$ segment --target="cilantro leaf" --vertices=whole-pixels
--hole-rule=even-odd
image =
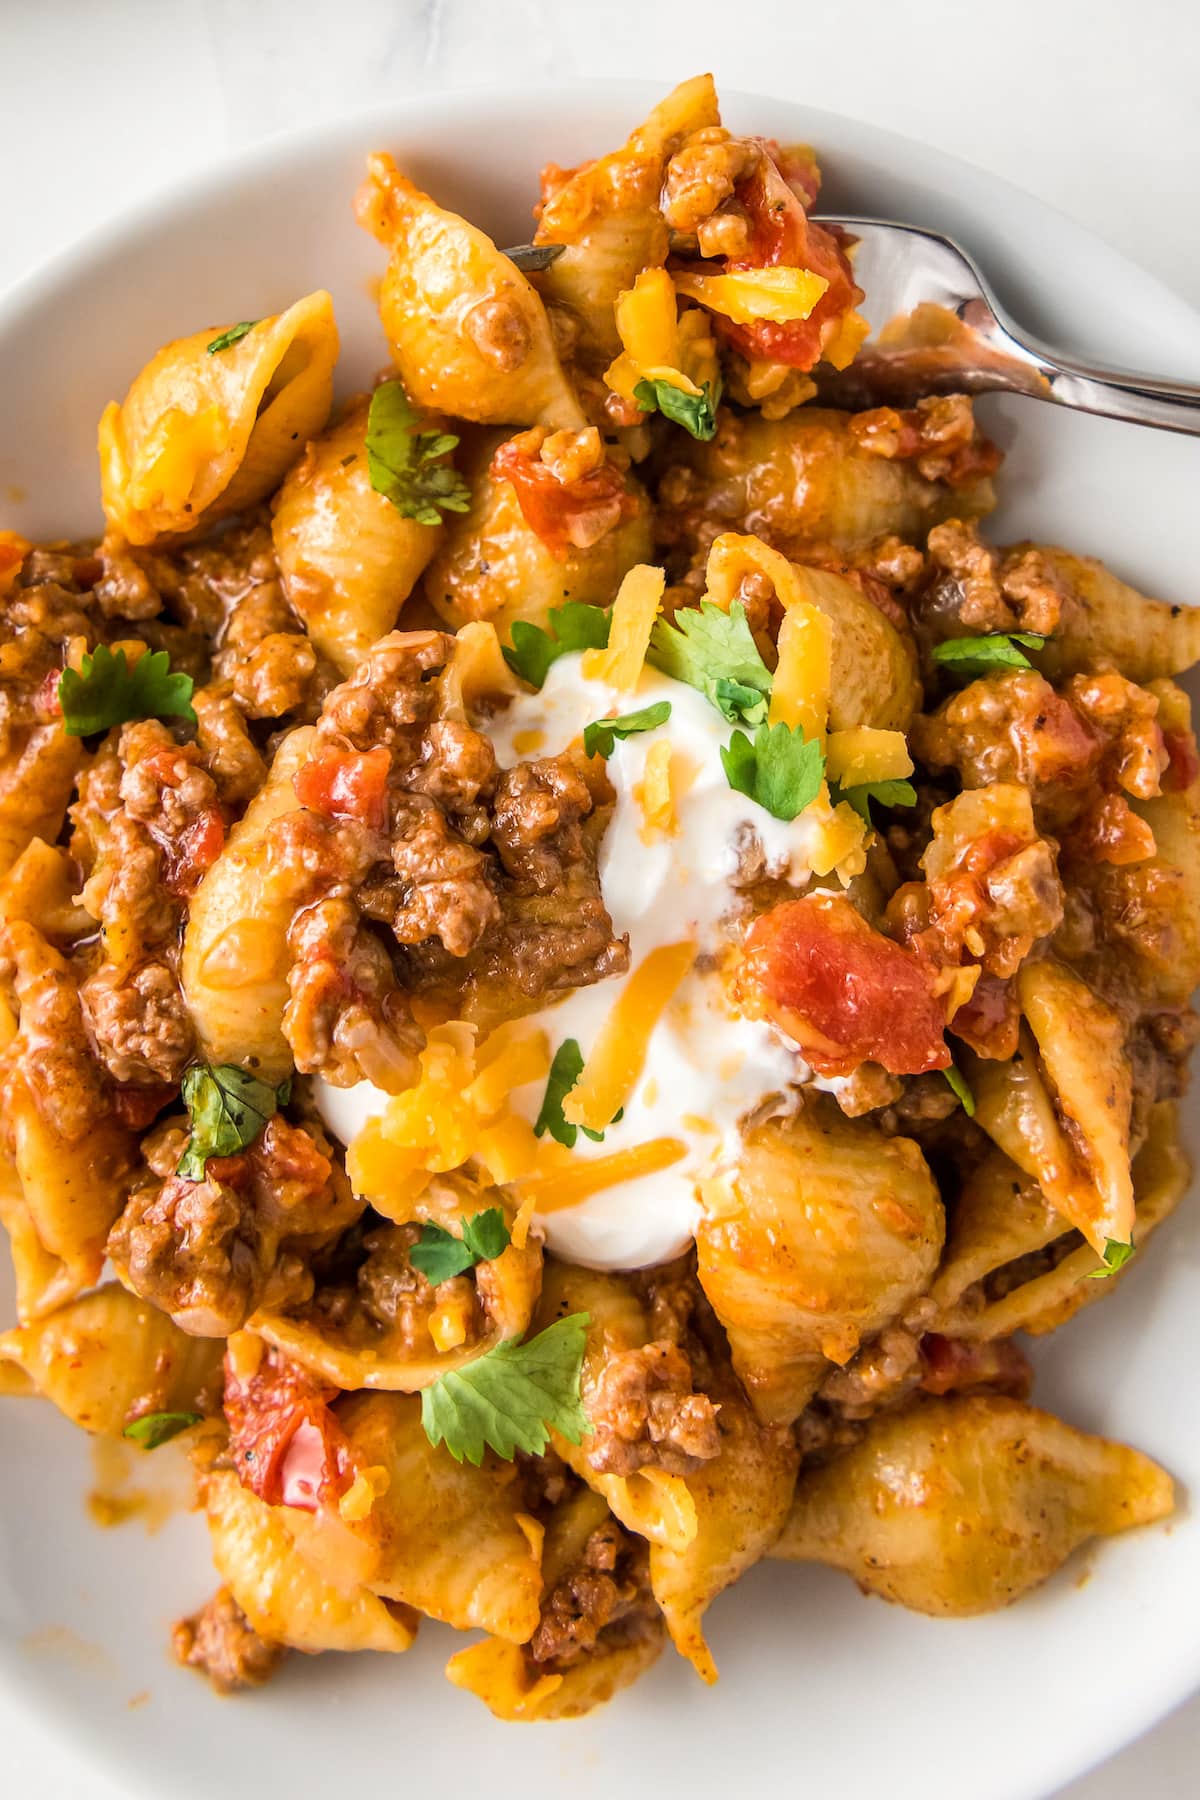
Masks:
[[[1106,1241],[1103,1259],[1103,1266],[1091,1272],[1087,1278],[1097,1280],[1106,1279],[1124,1267],[1135,1254],[1135,1246],[1130,1242],[1110,1239]]]
[[[439,524],[442,512],[466,512],[470,505],[470,492],[460,473],[440,460],[456,448],[460,438],[447,432],[414,430],[420,417],[398,378],[381,383],[372,394],[369,407],[366,443],[369,478],[373,489],[385,497],[401,515],[427,525]]]
[[[83,654],[80,670],[64,669],[57,688],[66,734],[79,737],[92,735],[124,722],[150,718],[180,717],[194,724],[198,721],[190,701],[195,683],[189,675],[171,672],[167,651],[145,652],[130,668],[124,649],[113,650],[99,644],[93,652]]]
[[[915,806],[917,797],[915,789],[910,781],[903,779],[889,779],[884,781],[860,784],[848,787],[839,787],[836,798],[851,805],[867,825],[871,826],[870,801],[874,801],[882,807]]]
[[[974,1097],[969,1085],[957,1066],[952,1063],[941,1071],[947,1083],[960,1102],[968,1117],[974,1117],[976,1109]]]
[[[154,1449],[201,1421],[203,1415],[197,1412],[179,1411],[166,1411],[145,1414],[124,1427],[123,1436],[138,1443],[148,1450]]]
[[[1033,666],[1022,648],[1040,650],[1047,643],[1044,635],[1027,632],[1015,632],[946,639],[933,647],[932,660],[944,667],[972,678],[986,674],[998,668],[1029,668]]]
[[[195,1182],[204,1179],[207,1158],[233,1155],[249,1147],[255,1141],[269,1120],[290,1099],[290,1077],[277,1088],[235,1065],[225,1064],[216,1066],[196,1065],[186,1071],[182,1083],[182,1097],[190,1115],[191,1131],[187,1147],[177,1167],[177,1174]]]
[[[410,1262],[434,1285],[467,1271],[480,1262],[495,1260],[510,1244],[510,1233],[499,1207],[490,1207],[463,1221],[461,1238],[431,1221],[423,1225],[420,1238],[410,1251]]]
[[[538,245],[527,243],[506,248],[502,252],[517,268],[526,273],[539,272],[550,266],[564,251],[567,246],[562,244],[546,244]]]
[[[422,1425],[432,1445],[444,1442],[453,1459],[479,1465],[487,1446],[509,1461],[518,1449],[535,1456],[544,1453],[551,1427],[576,1445],[592,1430],[581,1405],[580,1384],[589,1314],[576,1312],[558,1320],[528,1342],[502,1342],[490,1351],[443,1375],[422,1391]]]
[[[585,755],[606,758],[611,754],[616,738],[625,739],[632,735],[654,729],[665,722],[671,714],[671,702],[661,701],[639,710],[619,717],[603,719],[587,725],[582,733]]]
[[[672,621],[657,619],[652,629],[647,661],[665,674],[697,689],[731,722],[761,723],[765,718],[773,678],[760,657],[741,602],[734,602],[728,611],[710,602],[703,602],[698,609],[681,608]]]
[[[574,1148],[579,1129],[592,1141],[603,1142],[604,1132],[573,1124],[565,1119],[562,1108],[563,1101],[576,1084],[583,1069],[584,1059],[577,1040],[569,1038],[559,1046],[550,1067],[545,1095],[534,1128],[535,1135],[541,1137],[548,1132],[558,1142],[568,1148]],[[623,1107],[613,1118],[615,1124],[623,1115]]]
[[[514,673],[537,689],[542,687],[551,666],[563,655],[590,648],[607,647],[611,622],[609,610],[578,602],[567,602],[563,606],[549,611],[549,632],[526,621],[516,621],[511,628],[511,647],[502,648],[505,660]]]
[[[220,334],[207,345],[207,353],[211,355],[218,353],[234,345],[247,335],[261,320],[255,319],[241,321]]]
[[[777,818],[790,822],[818,796],[824,776],[825,756],[817,740],[805,740],[800,730],[780,722],[773,726],[765,722],[758,727],[752,742],[742,731],[734,731],[729,746],[721,749],[721,759],[730,786],[758,803]]]
[[[714,437],[717,429],[717,410],[720,399],[720,385],[704,382],[700,395],[690,395],[667,381],[642,379],[634,386],[634,398],[643,412],[658,411],[666,418],[684,427],[695,440],[708,441]]]
[[[739,719],[748,725],[757,726],[766,720],[770,695],[726,677],[718,677],[713,685],[713,693],[709,696],[727,721],[733,722]]]

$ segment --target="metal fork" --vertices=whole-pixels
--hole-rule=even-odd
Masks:
[[[1003,391],[1021,393],[1086,412],[1192,435],[1200,435],[1200,386],[1102,367],[1063,355],[1022,329],[1004,312],[972,258],[952,239],[914,226],[867,218],[816,218],[816,223],[837,225],[859,240],[852,263],[877,332],[846,372],[821,372],[821,397],[840,405],[907,404],[929,393]]]

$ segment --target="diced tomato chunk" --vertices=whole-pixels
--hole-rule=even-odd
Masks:
[[[934,1395],[985,1389],[1018,1398],[1027,1397],[1032,1385],[1032,1368],[1023,1351],[1009,1339],[986,1341],[966,1341],[929,1332],[921,1339],[920,1350],[922,1374],[921,1388]]]
[[[794,186],[782,173],[768,149],[755,173],[736,185],[735,196],[749,219],[750,235],[743,254],[727,260],[728,271],[783,265],[806,269],[826,280],[828,286],[807,319],[783,322],[760,320],[740,325],[724,318],[718,322],[724,335],[747,359],[773,361],[807,371],[818,361],[830,329],[862,298],[840,237],[834,231],[810,222]]]
[[[893,1074],[914,1074],[947,1067],[951,1059],[944,1038],[944,1010],[934,991],[935,972],[925,961],[872,928],[842,895],[814,894],[775,907],[757,919],[747,936],[745,958],[737,980],[743,1002],[764,1012],[799,1045],[802,1055],[820,1075],[847,1075],[865,1061],[876,1061]]]
[[[117,1087],[113,1097],[113,1110],[121,1123],[136,1131],[144,1131],[160,1112],[177,1097],[179,1087],[163,1083],[142,1087],[127,1085]]]
[[[252,1375],[240,1374],[233,1354],[225,1357],[224,1412],[230,1428],[230,1454],[241,1483],[269,1504],[293,1506],[312,1511],[335,1503],[351,1484],[355,1473],[351,1449],[329,1405],[337,1392],[281,1352],[269,1347]]]
[[[572,549],[588,549],[636,510],[636,501],[626,488],[624,474],[608,460],[589,473],[563,483],[538,456],[530,443],[519,436],[499,446],[491,462],[493,478],[511,483],[524,519],[557,561],[566,561]]]
[[[981,1057],[993,1060],[1009,1060],[1017,1051],[1021,1014],[1015,991],[1010,982],[984,972],[979,978],[972,995],[954,1014],[949,1026],[950,1032],[968,1045]]]
[[[183,898],[191,898],[203,876],[217,859],[224,845],[225,825],[222,815],[215,807],[202,810],[185,829],[170,861],[163,881],[169,892]]]
[[[294,778],[295,792],[302,805],[333,819],[354,819],[381,831],[387,823],[387,787],[391,764],[390,754],[384,746],[378,746],[366,752],[329,748],[319,752],[301,768]]]
[[[1093,800],[1070,831],[1068,840],[1072,856],[1082,861],[1120,866],[1144,861],[1155,855],[1156,845],[1152,827],[1134,812],[1124,794],[1110,793]]]

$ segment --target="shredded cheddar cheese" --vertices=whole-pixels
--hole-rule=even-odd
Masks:
[[[493,1180],[503,1184],[534,1168],[540,1149],[528,1122],[508,1112],[508,1096],[515,1087],[544,1078],[551,1062],[545,1033],[517,1022],[497,1029],[476,1052],[473,1028],[457,1021],[432,1027],[420,1057],[421,1077],[413,1087],[390,1100],[381,1116],[368,1121],[347,1152],[347,1170],[356,1193],[367,1195],[387,1217],[404,1218],[433,1175],[457,1168],[475,1157]]]
[[[437,1350],[444,1353],[454,1349],[466,1342],[473,1317],[474,1299],[468,1290],[451,1294],[449,1298],[440,1301],[428,1319],[428,1330]]]
[[[517,1512],[514,1516],[516,1523],[526,1539],[536,1562],[540,1565],[542,1558],[545,1535],[545,1525],[527,1512]]]
[[[338,1515],[347,1524],[360,1523],[369,1517],[377,1498],[386,1493],[390,1484],[390,1476],[388,1470],[380,1464],[359,1471],[350,1487],[338,1502]]]
[[[653,949],[633,973],[606,1018],[577,1083],[563,1103],[564,1119],[596,1131],[605,1128],[628,1100],[641,1073],[653,1029],[695,960],[696,946],[690,940]]]
[[[532,1202],[535,1211],[545,1213],[571,1207],[612,1186],[660,1171],[681,1160],[686,1154],[686,1143],[676,1138],[662,1137],[604,1156],[577,1160],[569,1166],[521,1179],[516,1185],[522,1203]]]
[[[755,535],[727,532],[719,535],[712,544],[706,565],[706,600],[727,610],[736,597],[742,577],[749,572],[760,572],[770,580],[781,606],[786,610],[805,599],[800,584],[800,572],[790,560]]]
[[[845,787],[906,778],[914,769],[903,732],[869,727],[858,727],[829,734],[826,747],[826,767],[829,777]]]
[[[620,692],[633,692],[641,674],[652,628],[660,608],[665,585],[664,570],[641,563],[630,569],[623,579],[612,608],[607,648],[585,650],[580,663],[584,678],[605,682]]]
[[[843,315],[834,334],[822,344],[821,358],[839,370],[844,370],[852,363],[870,332],[870,323],[855,310]]]
[[[643,815],[640,832],[643,842],[650,843],[657,835],[670,835],[677,827],[671,781],[673,747],[668,739],[663,738],[651,745],[647,751],[642,780],[633,784],[632,793]]]
[[[716,347],[705,314],[691,310],[678,319],[676,288],[664,268],[641,270],[632,288],[619,293],[615,306],[615,320],[623,351],[605,371],[605,384],[629,403],[636,404],[635,389],[640,381],[662,382],[692,396],[698,396],[706,383],[715,385],[718,371]]]
[[[823,785],[821,794],[808,811],[818,824],[810,852],[810,864],[814,874],[821,877],[835,871],[844,886],[867,866],[865,844],[869,831],[859,814],[845,801],[833,807],[827,785]]]
[[[772,724],[780,722],[801,730],[805,738],[825,742],[832,683],[832,622],[817,607],[802,601],[791,606],[784,614],[778,637],[779,659],[773,682],[768,718]]]
[[[781,323],[807,319],[828,287],[827,280],[809,271],[782,265],[718,275],[704,275],[682,272],[675,277],[677,292],[740,324],[751,324],[761,319]]]

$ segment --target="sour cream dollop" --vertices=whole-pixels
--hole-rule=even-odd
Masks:
[[[731,728],[700,693],[647,667],[633,697],[583,676],[580,656],[572,653],[552,665],[541,693],[519,696],[490,729],[500,765],[563,751],[594,720],[669,701],[671,714],[660,727],[616,741],[606,767],[617,799],[600,854],[599,879],[616,937],[629,933],[630,973],[573,991],[527,1019],[546,1032],[552,1050],[573,1037],[586,1060],[624,984],[652,950],[687,939],[697,944],[698,960],[656,1022],[643,1069],[620,1119],[606,1127],[601,1143],[578,1134],[573,1156],[596,1158],[667,1136],[685,1144],[685,1156],[663,1171],[615,1184],[570,1207],[540,1216],[550,1249],[573,1262],[602,1269],[627,1269],[660,1263],[680,1253],[693,1238],[699,1215],[697,1185],[736,1158],[744,1118],[790,1108],[789,1090],[812,1079],[808,1066],[770,1024],[743,1018],[732,1009],[708,956],[720,945],[720,922],[737,901],[732,884],[746,849],[757,843],[767,872],[803,886],[818,824],[808,817],[782,822],[728,784],[719,754]],[[347,1145],[389,1097],[368,1082],[343,1090],[316,1080],[315,1099],[329,1129]],[[639,793],[654,744],[670,742],[675,829],[647,834]],[[544,1082],[515,1090],[509,1104],[532,1123],[542,1107]]]

